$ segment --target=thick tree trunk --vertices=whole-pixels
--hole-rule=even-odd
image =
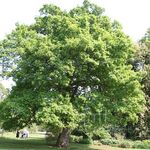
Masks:
[[[61,147],[68,147],[69,143],[69,138],[70,130],[67,128],[63,128],[62,132],[59,134],[57,141],[56,146]]]

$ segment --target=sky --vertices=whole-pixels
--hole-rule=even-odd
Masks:
[[[133,39],[133,41],[137,41],[141,38],[143,37],[147,30],[150,26],[150,0],[90,0],[91,2],[96,4],[100,6],[101,7],[105,8],[105,12],[104,14],[110,17],[113,21],[114,19],[118,21],[122,24],[123,28],[123,31]],[[17,23],[30,24],[34,22],[34,18],[39,15],[39,10],[42,6],[44,4],[49,4],[51,3],[56,5],[60,7],[65,10],[69,10],[77,6],[82,4],[83,0],[4,0],[0,1],[0,40],[1,40],[14,29],[15,29],[15,24]],[[6,87],[10,87],[10,81],[3,81],[3,82]]]

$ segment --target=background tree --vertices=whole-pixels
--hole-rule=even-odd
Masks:
[[[144,113],[140,114],[140,118],[138,122],[135,126],[132,127],[132,131],[131,134],[132,138],[137,138],[144,139],[149,137],[150,133],[150,114],[150,29],[148,29],[144,37],[140,40],[138,44],[136,54],[135,52],[135,57],[133,63],[135,67],[134,67],[136,71],[140,71],[139,70],[138,68],[139,66],[139,69],[141,65],[143,71],[144,71],[143,79],[142,79],[141,83],[143,86],[143,90],[145,94],[146,100],[145,109]],[[137,63],[138,65],[138,67],[137,67]],[[134,135],[133,133],[134,131]]]
[[[60,133],[57,140],[57,146],[64,147],[68,145],[69,139],[69,135],[74,128],[83,123],[83,127],[86,120],[86,128],[93,125],[97,127],[103,124],[104,120],[98,121],[92,121],[93,114],[105,114],[105,119],[107,118],[107,123],[122,124],[126,124],[129,122],[136,122],[138,119],[138,114],[143,110],[144,98],[139,81],[142,78],[134,72],[126,62],[132,55],[134,50],[131,40],[123,32],[121,27],[117,21],[111,22],[107,16],[102,15],[103,9],[85,0],[83,6],[75,8],[68,13],[53,5],[44,5],[40,11],[41,15],[35,19],[35,23],[29,26],[23,25],[17,25],[16,29],[2,41],[2,45],[1,52],[8,58],[9,62],[13,62],[8,70],[7,75],[12,76],[17,85],[13,88],[10,95],[0,106],[1,108],[0,117],[4,122],[3,127],[8,129],[26,126],[34,122],[40,124],[44,124],[48,126],[52,126],[59,129]],[[1,58],[5,57],[2,54]]]

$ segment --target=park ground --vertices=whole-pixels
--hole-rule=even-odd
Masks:
[[[15,137],[15,133],[8,134],[4,134],[4,135],[0,137],[0,150],[60,150],[60,148],[56,148],[49,145],[45,140],[44,135],[36,134],[31,134],[30,138],[26,139],[16,139]],[[120,148],[112,147],[104,145],[97,145],[79,144],[74,144],[72,142],[67,150],[140,150],[138,149],[134,149]],[[144,149],[139,149],[142,150]]]

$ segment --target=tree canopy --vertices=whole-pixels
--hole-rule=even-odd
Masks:
[[[133,56],[134,48],[130,38],[123,33],[121,25],[116,21],[112,22],[109,17],[103,15],[103,9],[94,4],[92,4],[85,0],[82,6],[74,8],[68,12],[62,11],[59,7],[52,5],[45,5],[41,8],[39,17],[35,18],[35,23],[29,26],[25,25],[17,25],[15,30],[4,39],[1,43],[1,59],[11,62],[7,67],[6,75],[12,77],[16,84],[13,88],[8,98],[0,104],[0,117],[4,122],[3,127],[8,129],[20,127],[21,128],[32,123],[44,124],[62,129],[63,136],[66,131],[67,135],[71,130],[75,128],[81,123],[89,119],[94,114],[101,113],[105,113],[107,118],[108,123],[118,123],[127,124],[127,122],[136,122],[138,118],[138,114],[143,110],[144,101],[144,96],[139,82],[141,78],[126,61]],[[102,119],[102,122],[94,121],[90,121],[91,124],[98,125],[105,122]],[[58,146],[63,146],[60,139]],[[58,137],[61,139],[61,135]]]

